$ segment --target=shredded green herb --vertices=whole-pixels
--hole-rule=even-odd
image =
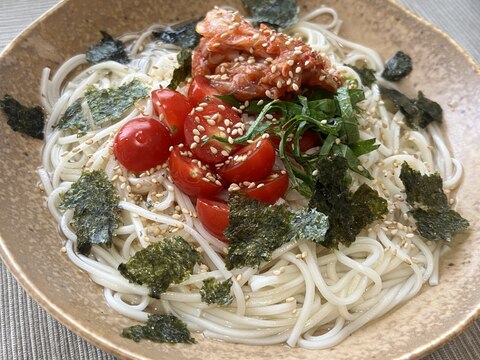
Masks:
[[[345,86],[339,88],[336,95],[318,89],[306,91],[305,95],[300,95],[290,101],[264,99],[262,106],[258,105],[258,101],[253,101],[245,108],[244,112],[257,115],[256,119],[250,126],[245,134],[235,139],[235,143],[243,144],[267,132],[271,135],[280,138],[279,153],[294,188],[306,197],[310,197],[315,185],[315,177],[311,174],[315,171],[319,158],[334,154],[345,158],[351,170],[370,179],[372,178],[367,169],[363,168],[358,157],[377,149],[379,145],[375,143],[375,139],[361,141],[359,134],[356,105],[365,99],[363,90],[355,87],[356,82],[346,81]],[[315,133],[319,138],[320,148],[307,154],[300,150],[300,142],[303,135],[306,131]],[[232,95],[228,96],[219,96],[222,100],[236,107],[241,105]],[[274,114],[276,118],[266,119],[267,114]]]
[[[178,26],[172,27],[167,27],[164,31],[158,32],[153,30],[152,34],[155,39],[169,44],[173,44],[182,48],[192,49],[196,47],[201,39],[201,35],[197,33],[195,29],[198,22],[202,21],[203,17],[197,19]]]
[[[58,127],[63,130],[70,129],[78,132],[83,133],[95,127],[107,122],[117,120],[123,116],[127,110],[133,106],[136,101],[149,95],[147,89],[139,80],[135,79],[129,83],[116,88],[104,89],[97,89],[92,87],[86,92],[84,97],[78,99],[71,105],[67,109],[58,123]],[[82,107],[83,103],[87,106],[91,115],[92,122],[85,114]]]
[[[192,274],[194,266],[200,258],[199,253],[194,249],[181,237],[175,237],[171,238],[166,238],[139,251],[125,263],[120,264],[118,268],[121,274],[131,282],[139,284],[145,284],[150,288],[151,292],[150,296],[156,298],[160,298],[161,293],[165,292],[171,284],[178,284],[185,280]]]
[[[195,343],[195,339],[191,335],[185,323],[173,315],[160,315],[150,314],[145,325],[135,325],[124,329],[121,335],[138,343],[141,339],[145,339],[160,343],[183,343],[190,344]]]
[[[266,205],[256,200],[237,195],[231,195],[229,201],[230,210],[229,225],[225,231],[225,236],[229,242],[226,263],[228,269],[239,268],[245,266],[254,267],[260,265],[261,261],[268,261],[273,251],[291,240],[309,240],[322,244],[328,228],[328,218],[317,211],[306,209],[299,212],[294,212],[286,205]]]
[[[407,201],[412,207],[410,213],[416,221],[416,224],[420,235],[429,240],[442,240],[451,241],[455,232],[464,230],[468,228],[469,222],[465,219],[457,212],[451,209],[442,187],[443,181],[441,177],[438,173],[429,176],[423,175],[418,171],[411,168],[405,161],[402,165],[400,177],[404,185],[407,196]]]
[[[363,183],[353,194],[349,189],[350,183],[350,179],[347,174],[348,164],[345,158],[337,156],[323,157],[319,162],[318,167],[319,173],[315,187],[308,206],[328,216],[330,226],[326,234],[325,241],[323,245],[330,248],[337,248],[339,242],[347,246],[354,242],[357,234],[366,226],[373,221],[382,217],[387,211],[387,204],[386,200],[380,197],[376,191],[372,189],[367,185]]]
[[[3,99],[0,100],[0,108],[4,111],[8,118],[7,123],[12,129],[12,130],[26,134],[37,139],[43,139],[44,135],[43,133],[44,125],[44,114],[42,109],[40,106],[26,107],[9,95],[5,95]]]
[[[208,304],[215,304],[225,306],[229,305],[233,301],[233,297],[231,294],[232,279],[228,279],[222,282],[217,282],[215,278],[211,277],[203,281],[203,286],[200,291],[202,301]]]
[[[72,224],[76,230],[78,251],[82,254],[89,255],[92,244],[103,244],[110,245],[113,234],[120,220],[118,206],[119,198],[113,186],[108,179],[106,174],[101,171],[92,171],[90,172],[84,172],[81,176],[70,188],[64,195],[60,205],[61,210],[72,209],[74,212]]]
[[[99,44],[93,45],[89,47],[86,53],[86,58],[88,62],[94,64],[106,61],[115,61],[123,64],[127,64],[129,62],[129,58],[124,44],[120,40],[116,40],[110,35],[106,31],[101,31],[102,38]]]
[[[174,90],[184,81],[191,75],[192,67],[192,51],[188,49],[183,49],[177,54],[177,59],[179,67],[175,69],[170,83],[167,88]]]

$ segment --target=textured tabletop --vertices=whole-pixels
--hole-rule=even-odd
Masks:
[[[21,359],[76,360],[114,360],[114,357],[91,345],[59,323],[28,296],[7,270],[4,264],[0,262],[0,359],[17,360]],[[480,64],[480,0],[398,0],[420,16],[435,24],[447,33],[463,47],[473,57],[476,62]],[[58,2],[58,0],[0,0],[0,51],[30,23],[49,8]],[[428,360],[449,360],[480,359],[480,321],[477,321],[474,325],[443,347],[427,357]]]

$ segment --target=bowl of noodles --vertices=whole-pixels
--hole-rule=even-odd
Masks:
[[[300,1],[298,20],[279,30],[252,26],[241,1],[202,2],[192,6],[186,1],[144,2],[62,2],[18,37],[0,58],[1,91],[28,105],[40,104],[46,119],[42,142],[14,131],[2,120],[2,207],[0,254],[12,273],[34,298],[64,324],[94,344],[121,358],[232,358],[241,353],[242,358],[417,358],[442,345],[478,317],[480,290],[473,280],[480,274],[477,213],[479,197],[474,174],[480,166],[474,145],[479,131],[473,123],[480,114],[478,66],[442,33],[390,2]],[[207,16],[194,26],[202,39],[187,56],[163,34],[177,34],[191,20]],[[413,64],[402,80],[385,75],[386,60],[400,50]],[[151,125],[167,145],[155,150],[161,160],[149,162]],[[170,113],[165,94],[177,96],[173,113],[181,112],[180,101],[189,101],[180,126]],[[340,198],[352,214],[350,223],[330,208],[338,206],[334,198]],[[192,70],[172,86],[184,58],[192,59]],[[436,228],[420,225],[434,210]],[[224,206],[228,206],[227,225],[221,226]],[[441,104],[441,122],[435,121],[439,109],[431,103]],[[128,131],[134,131],[136,143],[129,141]],[[254,154],[264,156],[254,168]],[[158,334],[168,327],[175,335]],[[102,59],[113,48],[114,58]],[[453,219],[456,225],[440,227]],[[278,183],[287,178],[285,190]]]

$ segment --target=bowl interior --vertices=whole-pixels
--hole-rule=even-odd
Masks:
[[[302,14],[323,4],[335,7],[344,23],[340,34],[347,38],[374,48],[386,59],[399,49],[409,53],[414,61],[414,71],[402,87],[410,94],[420,90],[441,104],[444,110],[445,128],[455,155],[465,166],[464,182],[458,193],[459,210],[471,223],[470,232],[456,237],[451,250],[441,261],[441,285],[434,287],[425,286],[419,295],[393,312],[357,332],[333,349],[320,351],[309,351],[282,345],[253,347],[206,340],[197,335],[199,344],[167,346],[145,342],[138,344],[118,336],[122,328],[133,323],[106,306],[101,288],[93,283],[60,252],[62,244],[55,222],[45,207],[44,195],[38,190],[36,170],[40,163],[41,142],[13,132],[7,125],[2,112],[0,124],[2,156],[0,160],[0,253],[10,270],[35,299],[58,319],[91,342],[122,358],[165,359],[202,358],[225,359],[238,352],[244,358],[265,358],[316,359],[325,355],[331,359],[350,358],[354,354],[357,359],[414,357],[433,349],[462,329],[477,315],[480,303],[480,288],[473,280],[480,276],[480,249],[478,215],[480,208],[480,194],[474,178],[480,167],[480,159],[475,152],[480,130],[474,123],[480,116],[480,79],[474,66],[459,48],[434,29],[410,15],[392,2],[343,0],[312,1],[300,1]],[[156,22],[166,23],[199,16],[220,3],[214,1],[191,2],[187,0],[165,1],[146,0],[82,1],[66,0],[23,33],[0,57],[0,95],[10,94],[26,104],[39,104],[39,86],[42,69],[49,66],[53,71],[67,58],[81,52],[99,39],[99,30],[105,30],[114,36],[139,31]],[[240,1],[228,0],[221,3],[241,8]]]

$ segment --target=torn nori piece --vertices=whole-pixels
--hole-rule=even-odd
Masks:
[[[359,76],[361,80],[363,85],[369,87],[376,81],[375,72],[375,71],[365,66],[365,67],[360,68],[353,65],[345,64],[347,66],[353,69]]]
[[[169,44],[173,44],[182,48],[187,48],[192,49],[196,47],[201,39],[201,35],[197,33],[195,29],[198,22],[202,21],[205,17],[202,17],[193,21],[178,27],[167,27],[166,31],[158,32],[153,30],[152,35],[156,40],[159,40]]]
[[[418,108],[420,110],[421,114],[420,120],[418,124],[421,128],[425,128],[428,124],[435,121],[435,122],[442,123],[443,111],[440,105],[434,101],[431,100],[425,97],[421,91],[419,91],[415,104]]]
[[[304,240],[312,241],[319,244],[323,244],[329,223],[326,216],[314,209],[305,209],[297,212],[293,211],[286,205],[267,205],[257,200],[244,197],[240,195],[230,195],[229,202],[230,209],[229,224],[224,233],[229,242],[226,263],[227,269],[240,268],[245,266],[254,267],[260,265],[261,261],[269,261],[273,251],[289,241]]]
[[[21,132],[37,139],[43,139],[44,137],[43,131],[44,127],[44,119],[45,117],[42,109],[40,106],[26,107],[9,95],[5,95],[3,99],[0,100],[0,109],[3,109],[8,118],[7,124],[15,131]]]
[[[378,219],[388,212],[387,201],[378,195],[378,193],[367,185],[363,183],[353,194],[349,189],[350,181],[347,172],[348,166],[346,158],[336,156],[323,158],[319,161],[318,168],[319,172],[316,185],[309,203],[309,207],[327,215],[330,225],[326,235],[325,241],[322,245],[331,248],[338,248],[338,242],[348,246],[355,241],[356,236],[362,229],[373,221]]]
[[[418,92],[418,99],[409,99],[408,97],[396,90],[386,88],[380,85],[380,91],[382,96],[392,101],[405,116],[405,119],[408,126],[413,129],[424,128],[434,121],[440,123],[442,122],[443,111],[439,104],[425,97],[421,91]]]
[[[173,315],[162,315],[150,314],[145,325],[135,325],[124,329],[121,335],[138,343],[141,339],[145,339],[160,343],[183,343],[190,344],[195,343],[195,339],[191,337],[191,335],[185,323]]]
[[[410,56],[399,50],[395,55],[386,62],[384,71],[382,73],[382,77],[390,81],[398,81],[407,76],[412,70],[412,62]]]
[[[162,292],[163,294],[171,284],[178,284],[185,280],[192,274],[194,266],[200,258],[199,253],[186,242],[181,236],[170,238],[166,238],[139,251],[125,263],[122,263],[117,267],[121,274],[131,282],[143,285],[147,285],[151,291],[150,296],[159,299]]]
[[[172,78],[168,88],[174,90],[179,86],[179,84],[186,80],[191,75],[192,69],[192,51],[188,49],[183,49],[177,54],[177,59],[179,67],[174,70]]]
[[[244,6],[251,14],[253,22],[257,24],[263,23],[276,28],[278,27],[285,28],[298,22],[298,5],[296,0],[242,0]]]
[[[440,240],[451,241],[455,232],[464,230],[468,228],[469,222],[465,219],[457,212],[451,209],[449,204],[448,199],[443,190],[443,181],[441,177],[438,173],[429,176],[423,175],[418,171],[411,168],[405,161],[402,165],[400,177],[405,187],[405,191],[407,196],[407,201],[413,208],[409,212],[415,220],[418,231],[420,235],[429,240]]]
[[[102,40],[97,44],[89,47],[86,53],[86,58],[88,62],[94,64],[106,61],[115,61],[122,64],[126,64],[130,61],[124,44],[120,40],[116,40],[105,31],[99,31],[102,35]]]
[[[110,244],[114,231],[117,227],[119,220],[119,211],[118,206],[119,198],[113,186],[103,171],[93,171],[89,172],[84,172],[81,176],[70,188],[64,195],[59,207],[64,210],[71,209],[74,211],[73,217],[71,222],[76,231],[77,239],[77,246],[78,250],[81,254],[88,255],[93,244]]]
[[[87,90],[84,97],[78,99],[70,105],[60,119],[57,126],[63,130],[69,129],[84,133],[97,125],[120,118],[136,101],[149,95],[147,89],[139,80],[135,79],[128,83],[117,88],[101,89],[96,89],[94,86]],[[85,102],[88,106],[93,122],[89,121],[83,112],[82,103]]]
[[[203,281],[203,285],[200,291],[202,301],[208,304],[215,304],[225,306],[229,305],[233,301],[233,297],[231,294],[232,279],[228,279],[222,282],[218,282],[214,277],[210,277]]]

